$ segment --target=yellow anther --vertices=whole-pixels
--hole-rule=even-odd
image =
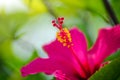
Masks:
[[[69,48],[70,48],[70,45],[66,46]]]
[[[69,39],[70,42],[72,42],[72,39]]]
[[[68,44],[64,43],[63,42],[63,46],[66,46]]]
[[[69,33],[69,30],[66,28],[62,29],[67,33]]]
[[[56,37],[57,35],[57,39],[61,44],[62,42],[63,46],[67,46],[69,49],[70,45],[71,47],[72,41],[71,35],[68,29],[67,28],[63,28],[63,29],[58,32],[57,31]]]
[[[66,42],[65,38],[64,40],[63,38],[63,42]]]
[[[60,40],[61,43],[64,41]]]

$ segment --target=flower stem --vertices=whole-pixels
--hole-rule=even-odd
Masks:
[[[117,18],[113,10],[108,1],[109,0],[103,0],[104,5],[110,17],[115,25],[119,23]]]

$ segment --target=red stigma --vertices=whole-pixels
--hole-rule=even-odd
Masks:
[[[62,26],[64,18],[62,17],[58,17],[57,20],[53,20],[52,22],[53,26],[58,28],[60,31],[62,28]]]

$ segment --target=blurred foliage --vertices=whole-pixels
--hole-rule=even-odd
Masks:
[[[37,52],[40,52],[36,49],[35,44],[28,42],[23,42],[25,40],[22,40],[24,35],[28,34],[27,30],[25,25],[31,20],[35,22],[34,19],[40,15],[46,14],[50,14],[51,15],[46,18],[55,18],[59,16],[61,16],[65,17],[65,21],[64,26],[70,28],[74,26],[76,26],[82,30],[86,36],[88,43],[88,47],[90,48],[95,41],[97,37],[98,30],[103,27],[110,26],[111,24],[110,20],[106,11],[103,4],[102,0],[73,0],[75,1],[67,0],[21,0],[27,9],[27,11],[18,10],[13,12],[9,13],[6,12],[5,8],[1,9],[0,12],[0,80],[38,80],[36,79],[45,80],[49,80],[53,78],[51,76],[49,77],[43,74],[30,75],[30,76],[23,78],[22,77],[20,73],[20,68],[24,65],[32,60],[36,57],[37,57],[39,53]],[[20,59],[19,56],[16,56],[12,46],[14,45],[12,44],[18,40],[21,41],[22,46],[21,47],[23,50],[25,46],[28,52],[29,51],[33,54],[25,60],[24,59]],[[120,0],[111,0],[109,1],[119,21],[120,21],[120,14],[119,16],[120,10],[120,5],[119,7]],[[110,60],[114,60],[115,58],[120,56],[120,52],[118,50],[118,52],[111,56],[106,59],[106,61]],[[104,68],[106,69],[110,66],[112,67],[113,65],[114,64],[119,62],[119,60],[115,60],[114,62]],[[34,30],[35,26],[31,26],[33,27],[29,27],[28,29],[32,28]],[[102,69],[99,74],[99,72],[94,75],[101,74]],[[39,29],[42,29],[41,25],[38,26],[40,26]],[[29,50],[32,49],[28,47],[31,46],[33,50]],[[108,69],[108,71],[113,69],[109,68]],[[108,74],[108,72],[104,72],[107,74]],[[45,24],[44,18],[43,21]],[[24,30],[22,33],[21,30]],[[112,77],[112,73],[111,71],[111,75]],[[42,36],[42,34],[39,35]],[[25,43],[27,44],[25,45],[24,43]],[[103,80],[103,77],[102,79],[100,80]],[[112,80],[114,78],[110,79]],[[104,79],[105,80],[107,80],[108,79]]]
[[[114,60],[109,64],[104,67],[96,72],[90,79],[91,80],[120,80],[120,67],[119,69],[120,63],[120,57]]]
[[[16,34],[15,34],[21,27],[22,29],[23,24],[25,24],[30,17],[29,17],[27,13],[23,12],[12,13],[7,15],[5,12],[2,12],[0,15],[0,35],[1,37],[2,35],[1,40],[3,39],[10,38],[12,39],[15,38]]]
[[[111,0],[111,5],[114,10],[117,17],[120,22],[120,13],[119,15],[120,11],[120,5],[119,7],[120,0]]]
[[[25,3],[28,7],[30,12],[28,13],[31,15],[35,15],[43,13],[47,11],[45,6],[42,2],[41,0],[24,0]]]

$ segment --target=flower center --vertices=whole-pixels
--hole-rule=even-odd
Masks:
[[[60,19],[60,16],[57,20],[53,20],[52,22],[53,26],[58,28],[59,30],[56,35],[58,41],[64,45],[62,46],[67,46],[69,48],[73,45],[72,42],[72,40],[71,35],[68,29],[67,28],[63,28],[62,26],[64,18],[62,16]]]

